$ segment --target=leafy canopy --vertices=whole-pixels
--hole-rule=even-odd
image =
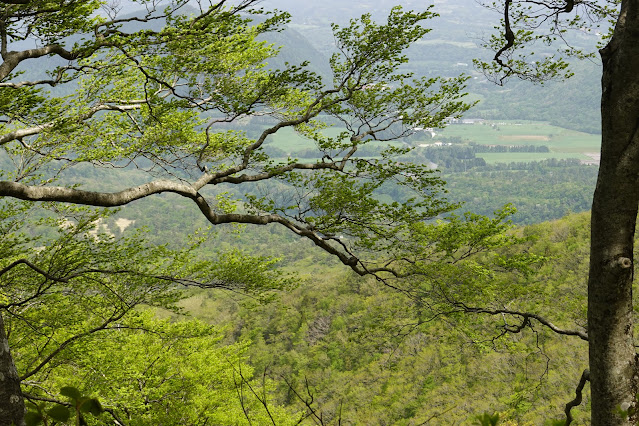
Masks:
[[[246,0],[236,5],[199,3],[195,10],[183,0],[160,7],[155,1],[139,1],[148,11],[134,16],[122,16],[101,2],[66,1],[54,3],[29,1],[19,5],[5,4],[5,31],[0,35],[8,46],[33,34],[42,46],[28,51],[7,51],[0,72],[0,115],[6,118],[0,126],[0,143],[11,162],[0,182],[0,195],[34,201],[53,201],[107,207],[119,206],[167,191],[192,200],[210,223],[279,224],[309,240],[361,274],[368,274],[388,259],[368,259],[369,251],[384,248],[395,235],[407,232],[411,223],[429,220],[457,207],[441,198],[443,181],[428,167],[400,162],[395,158],[409,151],[391,142],[412,132],[414,127],[442,127],[446,117],[459,115],[470,106],[463,101],[466,77],[417,79],[401,68],[407,59],[402,51],[429,32],[421,23],[436,15],[431,11],[407,12],[393,8],[386,23],[376,23],[367,14],[343,27],[333,26],[337,50],[330,60],[333,76],[329,82],[307,69],[306,64],[287,64],[281,69],[270,64],[279,50],[262,39],[271,31],[281,31],[289,15],[256,9],[253,0]],[[136,168],[146,174],[141,184],[93,185],[92,190],[74,187],[74,169],[84,165],[112,169],[115,176],[121,168]],[[265,148],[277,133],[289,128],[314,141],[316,152],[309,160],[268,156]],[[404,187],[412,194],[399,202],[383,202],[379,196],[379,187],[388,181]],[[377,159],[360,155],[363,146],[380,145],[383,153]],[[46,78],[16,70],[37,63],[46,70]]]

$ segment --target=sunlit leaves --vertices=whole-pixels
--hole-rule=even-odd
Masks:
[[[125,417],[136,425],[153,425],[168,421],[174,424],[189,424],[204,418],[219,425],[229,421],[241,424],[247,421],[242,404],[250,407],[249,420],[260,422],[268,416],[252,394],[237,397],[237,391],[252,381],[252,369],[241,360],[247,344],[219,345],[220,330],[195,320],[173,321],[156,319],[154,314],[148,311],[126,318],[112,330],[91,336],[78,344],[66,357],[34,387],[26,385],[30,392],[37,392],[42,386],[62,386],[59,392],[59,404],[42,403],[31,407],[27,422],[34,425],[43,420],[54,420],[74,424],[88,414],[98,417],[100,424],[113,417],[103,412],[105,407],[121,419]],[[283,424],[288,424],[286,413],[280,407],[272,406],[271,413]],[[253,383],[252,386],[269,393],[270,383]],[[99,400],[89,395],[98,394]]]
[[[3,7],[14,20],[20,20],[22,25],[9,27],[9,35],[15,40],[22,40],[28,35],[35,37],[45,43],[53,43],[78,32],[88,32],[99,19],[95,16],[95,12],[100,6],[102,2],[98,0],[82,1],[75,0],[55,1],[40,1],[28,1],[23,5],[4,5]]]
[[[423,37],[429,30],[418,25],[421,21],[437,15],[429,11],[418,13],[402,12],[400,7],[396,7],[390,13],[387,25],[379,25],[373,22],[369,14],[363,15],[360,20],[352,20],[350,26],[341,28],[333,23],[333,28],[337,46],[341,53],[332,56],[331,62],[335,75],[336,82],[348,82],[348,86],[376,83],[371,77],[391,74],[399,64],[407,60],[401,52],[413,42]]]
[[[407,59],[403,52],[411,43],[423,37],[430,31],[420,25],[421,21],[437,16],[428,10],[420,13],[404,12],[397,6],[391,12],[385,25],[374,23],[369,15],[365,15],[359,20],[353,20],[349,27],[332,26],[340,53],[333,54],[331,60],[336,88],[348,98],[346,102],[337,104],[328,111],[339,117],[358,141],[369,135],[375,138],[396,123],[401,123],[404,127],[394,134],[392,140],[402,136],[413,126],[438,127],[442,125],[444,118],[457,115],[471,107],[462,102],[465,77],[456,78],[446,81],[423,78],[419,80],[411,80],[412,74],[400,72],[399,68]]]
[[[70,403],[56,403],[52,406],[43,402],[36,404],[31,401],[28,405],[29,410],[25,416],[26,426],[35,426],[41,424],[48,425],[50,420],[64,424],[82,425],[87,424],[84,414],[90,414],[97,417],[104,412],[104,410],[98,399],[83,395],[77,388],[70,386],[65,386],[60,389],[60,394],[70,400]]]
[[[333,26],[338,52],[331,59],[334,80],[328,83],[306,69],[307,63],[287,64],[280,70],[268,63],[279,49],[262,40],[268,31],[279,31],[289,18],[286,13],[253,10],[249,16],[219,5],[195,15],[177,13],[184,2],[160,11],[150,3],[148,14],[121,21],[102,20],[96,25],[94,51],[87,46],[72,67],[73,93],[53,98],[45,110],[52,118],[29,129],[28,145],[14,139],[10,147],[12,156],[28,155],[36,159],[24,176],[55,162],[56,176],[81,163],[115,168],[134,167],[163,178],[177,180],[188,189],[188,179],[195,178],[199,198],[204,185],[243,184],[244,198],[221,203],[203,198],[201,208],[213,223],[235,220],[227,213],[232,205],[247,223],[283,222],[298,234],[333,241],[323,248],[333,252],[335,247],[350,258],[352,249],[387,250],[410,223],[431,219],[456,207],[441,198],[442,183],[428,167],[400,163],[397,158],[407,151],[386,144],[411,134],[415,126],[440,127],[447,117],[456,117],[471,106],[463,102],[466,77],[443,79],[415,79],[399,67],[407,61],[404,50],[429,32],[421,23],[435,16],[430,10],[409,13],[393,7],[386,22],[377,23],[367,14],[343,27]],[[270,157],[265,146],[275,134],[289,127],[315,142],[318,153],[305,161]],[[393,204],[379,194],[384,185],[397,185],[408,193]],[[285,183],[277,193],[264,194],[258,184],[275,180]],[[262,132],[242,130],[243,121],[260,118]],[[340,125],[339,135],[328,136],[332,124]],[[349,241],[337,242],[339,235],[350,237]],[[251,14],[264,18],[254,23]],[[265,221],[261,215],[275,214]],[[16,128],[30,125],[21,121]],[[130,24],[140,25],[133,32]]]
[[[508,210],[491,219],[473,215],[445,217],[458,206],[442,199],[443,181],[428,167],[397,161],[410,150],[387,144],[410,134],[415,126],[434,127],[470,108],[463,100],[466,77],[443,79],[414,79],[399,68],[406,62],[405,49],[429,32],[420,24],[435,15],[431,12],[406,12],[394,7],[385,23],[375,23],[368,14],[344,27],[333,26],[338,52],[331,59],[333,81],[323,82],[302,63],[277,69],[268,63],[279,49],[257,38],[272,30],[279,30],[289,17],[282,13],[265,14],[260,24],[221,3],[195,15],[178,13],[186,1],[171,3],[162,13],[151,0],[147,14],[122,21],[91,17],[98,2],[32,2],[29,6],[54,8],[38,35],[46,45],[75,33],[89,39],[60,54],[69,62],[70,94],[41,97],[36,89],[17,89],[23,107],[0,93],[0,98],[16,117],[7,130],[23,130],[27,136],[9,135],[7,148],[17,162],[30,155],[51,168],[31,167],[24,175],[42,172],[41,189],[72,166],[83,163],[116,168],[135,167],[178,183],[184,190],[174,191],[194,201],[212,223],[280,223],[299,236],[303,235],[362,274],[379,272],[378,278],[413,276],[404,282],[413,295],[445,284],[458,294],[494,295],[496,283],[478,289],[492,274],[488,261],[466,259],[472,254],[505,246],[513,241],[506,233]],[[107,212],[60,206],[38,222],[46,235],[35,244],[8,228],[3,242],[1,298],[11,333],[13,352],[22,375],[39,383],[30,390],[40,394],[41,388],[56,389],[72,376],[78,391],[62,390],[77,408],[98,413],[98,406],[79,395],[99,391],[104,404],[140,419],[139,424],[237,421],[247,413],[229,402],[247,380],[233,375],[243,365],[235,353],[215,349],[218,331],[201,323],[158,321],[143,308],[150,306],[166,314],[180,312],[181,286],[227,289],[267,301],[274,292],[291,289],[296,281],[277,268],[277,258],[222,249],[203,254],[199,250],[204,238],[195,238],[182,250],[169,245],[150,246],[144,242],[144,231],[117,237],[101,227]],[[316,143],[317,156],[306,160],[270,158],[264,146],[275,133],[290,127]],[[209,198],[205,187],[223,184],[241,185],[247,196],[240,198],[230,192]],[[244,131],[244,120],[262,119],[260,133]],[[510,270],[527,266],[526,259],[499,265]],[[63,409],[51,409],[48,415],[65,422]],[[36,9],[37,18],[28,21],[27,26],[47,19],[46,13]],[[333,122],[342,127],[335,136],[324,134]],[[404,191],[390,201],[384,187]],[[263,190],[252,185],[263,182],[274,185]],[[373,157],[364,152],[368,146],[375,148]],[[152,184],[131,189],[140,193]]]

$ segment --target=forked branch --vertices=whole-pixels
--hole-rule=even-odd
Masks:
[[[508,327],[506,331],[513,332],[519,332],[528,325],[530,325],[530,320],[533,319],[537,321],[557,334],[572,336],[576,336],[585,341],[588,341],[588,336],[586,332],[579,330],[563,329],[558,327],[546,318],[537,314],[504,309],[494,309],[494,310],[483,308],[466,306],[464,303],[456,302],[452,304],[464,312],[471,313],[475,313],[493,315],[509,315],[519,317],[522,319],[521,325]]]

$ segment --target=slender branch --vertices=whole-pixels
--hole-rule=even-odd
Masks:
[[[18,140],[22,138],[39,134],[46,130],[54,127],[59,121],[53,121],[41,124],[37,126],[16,130],[12,132],[6,133],[0,136],[0,145],[4,145],[12,141]],[[99,104],[94,106],[84,113],[77,117],[74,117],[74,121],[85,121],[92,117],[99,112],[104,111],[115,111],[124,112],[140,108],[141,106],[140,102],[123,105]]]
[[[241,370],[241,366],[237,369],[231,364],[233,370],[233,374],[235,377],[235,372],[237,371],[241,379],[240,384],[244,383],[255,397],[258,400],[265,410],[272,424],[275,425],[277,424],[274,419],[269,408],[267,399],[266,394],[266,369],[263,374],[262,391],[262,395],[259,395],[257,391],[253,387],[250,382],[246,379]],[[250,422],[249,414],[247,409],[244,409],[244,404],[242,399],[240,400],[246,418]],[[238,388],[238,384],[234,377],[236,388]],[[238,393],[239,396],[239,390]]]
[[[588,336],[586,332],[578,330],[563,329],[558,327],[544,317],[537,314],[510,310],[506,309],[498,309],[492,310],[483,308],[469,307],[461,303],[457,302],[452,304],[465,312],[474,313],[481,313],[491,315],[499,315],[506,314],[521,317],[523,320],[521,325],[509,331],[518,332],[525,327],[529,323],[530,319],[534,319],[554,332],[563,335],[575,336],[585,341],[588,341]]]
[[[235,387],[240,404],[245,417],[249,424],[251,426],[252,424],[248,411],[247,406],[246,408],[244,399],[243,390],[243,386],[246,382],[241,374],[241,365],[240,368],[240,376],[242,380],[240,380],[239,385],[235,377],[235,369],[233,366],[233,378],[235,385]]]
[[[581,404],[582,400],[582,392],[586,382],[590,380],[590,374],[588,369],[585,369],[582,374],[576,389],[575,391],[576,395],[574,399],[566,404],[565,408],[566,420],[565,425],[567,426],[571,424],[573,419],[571,413],[571,409]]]
[[[243,174],[239,176],[226,176],[226,173],[219,178],[211,179],[211,184],[226,183],[239,184],[247,182],[253,182],[266,180],[293,170],[318,170],[322,169],[343,170],[345,165],[341,160],[340,161],[312,163],[292,163],[279,167],[273,169],[266,172],[251,175]]]
[[[0,270],[0,277],[18,265],[23,264],[29,267],[39,274],[50,280],[60,282],[66,282],[69,280],[62,278],[54,277],[49,274],[45,271],[41,269],[26,259],[20,259],[13,262]]]
[[[497,83],[502,85],[509,76],[518,74],[522,76],[532,77],[525,72],[514,69],[509,63],[504,61],[503,55],[515,45],[516,38],[511,23],[510,8],[514,0],[505,0],[503,10],[503,15],[504,29],[503,38],[506,43],[500,48],[496,52],[493,59],[499,66],[505,70],[505,74],[501,77]],[[551,18],[555,18],[553,23],[556,30],[559,26],[559,18],[560,14],[569,13],[573,11],[575,4],[575,0],[565,0],[565,4],[561,6],[554,5],[549,3],[531,0],[524,0],[519,3],[529,4],[533,4],[549,11],[548,13],[542,13],[535,15],[529,13],[528,17],[540,20],[534,25],[527,25],[526,28],[538,28]],[[559,33],[560,38],[565,41],[564,37]],[[577,0],[577,4],[581,3]]]
[[[339,84],[335,87],[321,92],[314,101],[309,104],[301,115],[293,119],[279,122],[275,125],[269,128],[265,129],[256,141],[245,149],[243,156],[242,164],[236,167],[235,170],[230,169],[219,176],[222,177],[229,176],[247,168],[249,164],[251,153],[263,145],[267,137],[286,127],[293,127],[308,122],[313,118],[317,116],[323,111],[328,110],[333,106],[349,100],[355,92],[355,88],[347,87],[348,80],[356,73],[357,68],[353,68],[343,76]],[[346,88],[346,93],[326,102],[324,101],[330,96],[338,93]]]
[[[114,420],[116,426],[125,426],[126,424],[116,413],[114,409],[106,407],[103,407],[104,411],[108,413],[109,413]]]
[[[504,6],[504,39],[506,40],[506,44],[499,49],[495,54],[493,60],[499,64],[499,65],[507,70],[507,75],[501,78],[501,82],[510,74],[515,71],[507,64],[501,58],[502,54],[512,47],[514,46],[515,36],[510,24],[510,14],[509,10],[512,0],[506,0]]]
[[[73,61],[87,57],[104,47],[115,47],[115,43],[107,37],[114,35],[121,37],[129,37],[134,34],[123,33],[112,27],[122,23],[135,21],[140,22],[147,22],[164,18],[166,15],[150,16],[150,14],[143,18],[135,17],[130,18],[114,19],[96,24],[94,28],[95,39],[90,45],[82,47],[76,50],[68,50],[58,44],[51,44],[37,48],[18,51],[6,51],[6,37],[2,37],[2,44],[1,48],[3,61],[0,65],[0,81],[6,79],[9,75],[22,61],[50,55],[56,55],[66,60]],[[227,0],[223,0],[195,18],[194,23],[219,10]],[[233,15],[257,2],[259,0],[244,0],[230,11]],[[32,0],[0,0],[1,4],[16,5],[28,5]],[[156,36],[161,33],[149,31],[148,35]],[[39,10],[33,13],[38,14],[48,11]],[[42,81],[43,84],[51,84],[52,81]],[[6,36],[6,29],[1,33]],[[106,30],[101,31],[102,27]]]

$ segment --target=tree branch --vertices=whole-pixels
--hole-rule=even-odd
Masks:
[[[273,223],[279,223],[298,235],[308,238],[316,245],[330,254],[335,255],[344,265],[348,266],[361,276],[372,272],[358,266],[361,260],[347,252],[340,251],[318,233],[295,223],[277,214],[218,214],[210,206],[206,200],[197,190],[206,184],[211,176],[205,173],[195,184],[191,185],[163,180],[156,181],[130,188],[114,193],[104,193],[61,187],[31,186],[15,182],[0,182],[0,196],[8,196],[29,201],[49,201],[62,202],[100,207],[118,207],[148,196],[165,192],[174,193],[193,200],[206,218],[212,225],[235,223],[262,225]]]
[[[148,196],[165,192],[172,192],[193,199],[198,196],[196,189],[190,185],[164,180],[159,180],[113,193],[95,192],[63,187],[45,186],[30,186],[16,182],[0,181],[0,196],[7,196],[28,201],[52,201],[63,202],[100,207],[118,207]]]
[[[574,399],[566,404],[565,409],[566,419],[565,426],[571,425],[573,419],[571,413],[571,409],[581,404],[582,400],[582,392],[586,382],[590,380],[590,373],[588,369],[585,369],[583,372],[577,387],[575,391],[576,395]]]
[[[41,124],[37,126],[16,130],[12,132],[6,133],[0,136],[0,145],[4,145],[12,141],[39,134],[46,130],[54,127],[57,123],[55,120],[50,122]],[[103,111],[118,111],[122,112],[141,108],[142,101],[126,105],[121,105],[101,104],[94,106],[87,111],[77,117],[72,117],[76,121],[83,121],[89,119],[97,113]],[[22,83],[18,83],[19,87]]]
[[[0,66],[0,81],[4,80],[21,62],[28,59],[32,59],[54,54],[66,60],[74,60],[79,58],[79,54],[80,53],[66,50],[60,45],[55,44],[21,51],[10,51],[3,55],[4,62]]]
[[[506,309],[498,309],[492,310],[483,308],[469,307],[459,302],[453,302],[454,307],[461,308],[464,312],[473,313],[481,313],[491,315],[499,315],[506,314],[521,317],[523,320],[521,326],[517,327],[512,331],[517,332],[524,328],[525,325],[529,323],[530,319],[534,319],[554,332],[563,335],[575,336],[585,341],[588,341],[588,336],[586,332],[578,330],[563,329],[558,327],[547,319],[537,314],[530,313],[510,310]]]

